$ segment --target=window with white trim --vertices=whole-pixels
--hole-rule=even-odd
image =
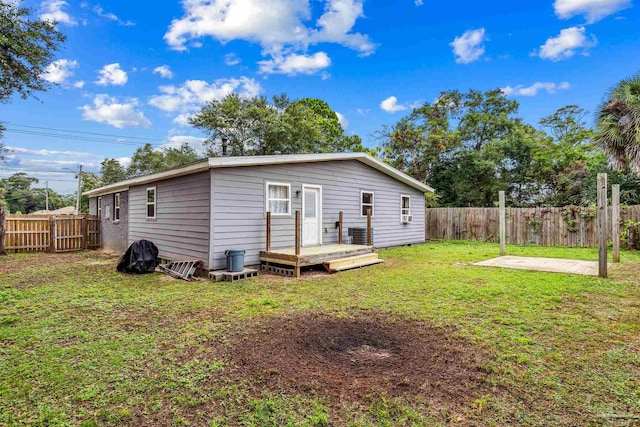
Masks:
[[[406,195],[402,195],[401,198],[401,215],[403,216],[407,215],[411,215],[411,200],[410,196]]]
[[[369,191],[361,191],[361,216],[366,217],[369,210],[371,212],[371,216],[374,217],[374,193]]]
[[[114,209],[113,220],[115,221],[119,221],[120,219],[120,193],[115,193],[114,196]]]
[[[146,189],[146,219],[156,219],[156,208],[157,200],[156,191],[156,187],[151,187]]]
[[[98,197],[97,200],[97,215],[100,220],[102,217],[102,197]]]
[[[291,214],[291,185],[286,183],[282,183],[266,182],[266,193],[265,197],[266,203],[266,211],[274,215],[286,216]]]

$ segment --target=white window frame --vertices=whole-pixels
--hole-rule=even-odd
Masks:
[[[360,211],[361,217],[365,217],[368,216],[363,214],[363,207],[366,206],[371,206],[371,217],[373,218],[375,215],[375,191],[361,190],[360,195]],[[372,203],[366,203],[368,204],[363,203],[363,195],[366,193],[371,194],[372,198]]]
[[[154,187],[150,187],[146,188],[145,195],[145,211],[146,219],[151,220],[155,220],[157,217],[157,189],[154,185]],[[149,216],[148,213],[148,206],[153,204],[154,208],[154,216]],[[151,202],[148,201],[149,197],[149,191],[153,189],[154,195],[154,200],[155,201]]]
[[[98,219],[102,219],[102,198],[100,195],[97,199],[97,213]]]
[[[119,222],[120,220],[121,200],[121,193],[114,193],[114,201],[113,218],[113,222]]]
[[[402,217],[406,215],[411,215],[411,196],[409,195],[401,195],[400,198],[400,219],[402,223]],[[409,207],[407,208],[403,208],[403,201],[406,197],[409,201]],[[405,210],[407,210],[407,213],[404,213]]]
[[[291,214],[292,202],[291,185],[290,183],[272,182],[265,182],[265,212],[269,212],[269,201],[288,201],[288,208],[287,213],[271,213],[272,216],[290,216]],[[288,193],[288,199],[269,199],[269,186],[286,186]]]

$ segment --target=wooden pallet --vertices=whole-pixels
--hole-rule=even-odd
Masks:
[[[258,276],[258,270],[245,268],[242,272],[217,271],[213,271],[209,272],[209,278],[217,282],[220,281],[235,282],[235,281],[253,278]]]
[[[262,264],[261,267],[262,271],[282,276],[289,277],[295,277],[295,267],[287,267],[270,264]]]

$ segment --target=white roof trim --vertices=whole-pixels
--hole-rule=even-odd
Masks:
[[[257,166],[280,164],[303,163],[348,160],[357,160],[374,168],[422,192],[434,192],[433,188],[390,166],[377,158],[365,153],[322,153],[317,154],[282,155],[231,157],[213,157],[184,166],[135,178],[130,179],[88,191],[82,194],[91,197],[126,190],[131,186],[142,185],[157,181],[218,168]]]

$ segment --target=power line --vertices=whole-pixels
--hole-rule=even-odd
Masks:
[[[101,133],[80,131],[68,129],[63,129],[19,124],[11,122],[6,122],[12,126],[4,129],[9,132],[26,135],[51,137],[65,139],[74,141],[108,143],[121,145],[142,146],[148,144],[154,146],[162,146],[170,142],[165,139],[146,137],[140,137]],[[190,141],[170,141],[174,143],[187,144]],[[16,129],[13,127],[24,128],[26,129]],[[157,141],[157,143],[152,143],[148,141]]]

